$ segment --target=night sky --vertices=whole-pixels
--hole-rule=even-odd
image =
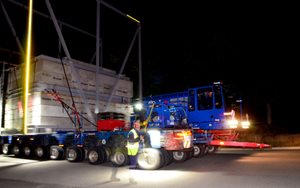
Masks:
[[[240,91],[244,100],[245,107],[251,118],[259,126],[265,125],[267,104],[271,105],[273,121],[271,128],[292,132],[300,131],[297,115],[297,105],[299,101],[298,90],[299,34],[296,6],[292,4],[251,2],[223,4],[213,2],[209,4],[197,1],[117,0],[105,0],[111,5],[124,13],[129,14],[141,21],[143,76],[143,96],[183,91],[191,87],[196,87],[210,84],[215,81],[221,81],[225,84]],[[137,26],[132,22],[108,8],[102,5],[101,10],[101,37],[103,41],[103,66],[119,71]],[[96,27],[96,0],[49,0],[58,19],[95,35]],[[50,20],[37,15],[34,17],[33,42],[33,55],[43,54],[56,57],[60,54],[55,30]],[[90,62],[95,50],[95,39],[63,26],[62,30],[72,58],[87,62]],[[16,55],[19,51],[1,8],[0,19],[1,28],[0,45],[0,60],[18,64],[22,58]],[[27,13],[25,9],[6,0],[2,0],[11,18],[17,35],[25,47],[26,23]],[[134,89],[136,97],[138,90],[138,70],[137,45],[135,45],[127,63],[124,73],[136,83]],[[49,15],[44,1],[34,0],[34,9]],[[17,2],[27,5],[27,0],[21,0]],[[65,56],[62,51],[61,55]]]

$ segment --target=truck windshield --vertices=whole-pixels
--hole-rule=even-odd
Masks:
[[[197,90],[197,96],[198,106],[198,110],[208,110],[213,108],[213,93],[212,88],[201,88]]]

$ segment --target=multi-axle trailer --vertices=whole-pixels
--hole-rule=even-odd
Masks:
[[[127,135],[130,129],[131,122],[126,122],[125,114],[113,112],[103,112],[97,114],[97,130],[93,131],[86,131],[82,128],[80,119],[85,118],[75,110],[76,108],[66,105],[55,91],[48,92],[53,96],[56,101],[60,102],[63,108],[67,111],[72,111],[70,118],[74,127],[74,131],[57,131],[53,133],[33,134],[16,134],[0,135],[0,144],[2,153],[7,155],[12,154],[17,157],[44,159],[51,159],[55,160],[66,159],[71,162],[77,162],[85,160],[92,164],[99,164],[107,162],[111,162],[115,166],[122,166],[127,165],[129,161],[127,153],[126,142]],[[169,164],[173,161],[180,162],[189,158],[183,157],[188,155],[190,159],[193,155],[192,131],[189,127],[175,126],[165,126],[149,127],[145,126],[141,134],[145,136],[144,148],[138,157],[138,163],[140,168],[145,169],[156,169]],[[131,121],[137,119],[136,115],[132,115]],[[147,125],[148,118],[142,124]]]

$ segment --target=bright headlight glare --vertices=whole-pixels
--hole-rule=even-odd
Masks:
[[[248,121],[242,121],[241,124],[242,128],[246,129],[250,127],[250,122]]]
[[[135,105],[135,109],[140,110],[142,109],[142,103],[136,103]]]
[[[233,119],[229,120],[227,120],[227,124],[228,124],[230,128],[237,128],[238,122],[237,120]]]

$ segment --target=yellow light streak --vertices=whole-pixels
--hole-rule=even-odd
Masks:
[[[134,21],[138,23],[140,23],[140,21],[131,16],[127,14],[126,15],[127,17]]]
[[[32,12],[33,0],[29,0],[29,6],[28,23],[27,42],[26,63],[25,61],[25,73],[24,98],[24,107],[23,126],[23,131],[22,129],[23,134],[27,134],[27,125],[28,103],[29,84],[30,65],[31,55],[31,42],[32,24]]]

